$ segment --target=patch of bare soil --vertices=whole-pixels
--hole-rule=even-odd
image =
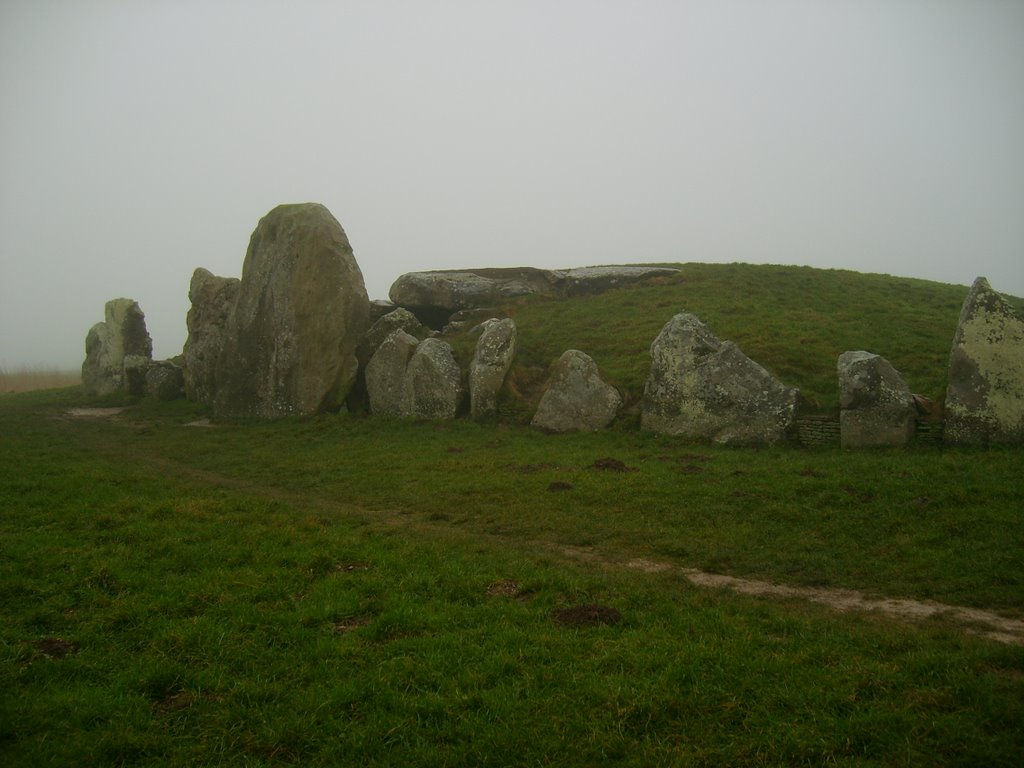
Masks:
[[[599,605],[581,605],[557,610],[552,613],[552,618],[555,623],[567,627],[579,627],[605,625],[614,625],[621,621],[622,615],[618,610],[612,607]]]
[[[544,471],[560,469],[559,465],[548,462],[521,465],[511,464],[504,465],[505,470],[519,474],[533,474]]]
[[[163,698],[153,701],[151,705],[152,711],[157,715],[165,715],[190,708],[196,700],[196,696],[188,692],[181,691],[169,695]]]
[[[127,409],[123,407],[93,408],[85,407],[76,407],[68,410],[65,414],[73,418],[109,418],[120,414]]]
[[[594,461],[591,468],[609,471],[622,472],[632,472],[639,471],[634,467],[630,467],[620,460],[613,457],[603,457]]]
[[[336,570],[343,572],[361,572],[370,570],[370,563],[366,562],[347,562],[345,563],[340,563],[336,565]]]
[[[522,586],[516,581],[509,579],[505,579],[491,583],[486,590],[486,595],[494,597],[514,597],[519,596],[522,590]]]
[[[372,623],[372,616],[359,616],[351,617],[335,623],[333,629],[334,633],[339,634],[344,634],[369,625]]]
[[[79,645],[73,641],[57,637],[45,637],[33,643],[37,650],[47,657],[53,659],[62,659],[78,651]]]
[[[680,568],[667,564],[641,559],[628,561],[627,566],[651,573],[679,570],[691,583],[702,587],[727,589],[744,594],[776,598],[808,600],[841,612],[856,611],[876,612],[902,621],[919,621],[935,617],[948,618],[967,626],[967,631],[1007,644],[1024,645],[1024,621],[1003,617],[990,611],[946,604],[932,601],[869,597],[856,590],[789,586],[710,573],[694,569]]]

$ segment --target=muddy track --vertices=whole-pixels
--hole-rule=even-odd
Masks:
[[[857,590],[795,586],[718,574],[644,558],[638,553],[630,560],[615,559],[593,547],[558,546],[547,540],[526,539],[516,536],[515,546],[556,554],[566,559],[607,568],[627,568],[649,573],[678,573],[696,587],[723,590],[775,600],[800,600],[822,605],[837,612],[869,612],[909,624],[939,618],[958,624],[965,632],[1005,644],[1024,645],[1024,620],[1008,618],[989,610],[903,598],[873,597]],[[446,535],[469,539],[489,539],[509,545],[508,536],[480,531],[456,530],[442,521],[428,520],[404,510],[370,509],[358,505],[287,490],[196,468],[165,457],[128,451],[125,444],[116,445],[95,436],[81,436],[96,449],[109,455],[118,454],[117,460],[147,466],[169,477],[189,480],[206,487],[224,488],[303,507],[348,514],[357,514],[377,524],[388,527],[400,525],[407,530],[437,531],[443,528]],[[122,409],[110,409],[112,413],[90,413],[81,415],[107,417],[115,416]],[[75,418],[81,414],[67,414]]]

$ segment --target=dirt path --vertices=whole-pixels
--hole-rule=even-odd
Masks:
[[[625,563],[628,567],[650,572],[679,571],[694,585],[710,588],[725,589],[744,594],[781,599],[799,599],[821,604],[840,612],[860,611],[875,612],[903,621],[918,621],[941,616],[965,625],[965,631],[1007,644],[1024,645],[1024,621],[1006,618],[989,611],[928,601],[886,598],[872,598],[856,590],[798,587],[709,573],[695,569],[679,568],[670,564],[638,559]]]

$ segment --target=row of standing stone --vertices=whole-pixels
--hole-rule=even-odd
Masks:
[[[171,397],[183,390],[188,398],[209,404],[217,416],[270,417],[331,411],[361,400],[372,413],[421,418],[454,418],[465,398],[462,373],[448,344],[422,326],[414,315],[401,307],[370,324],[369,305],[360,270],[342,227],[321,204],[280,205],[263,218],[252,235],[239,281],[196,269],[190,287],[189,335],[181,367],[169,361],[151,361],[151,344],[139,306],[126,298],[107,303],[106,320],[89,331],[82,384],[96,395],[121,388]],[[642,429],[725,444],[773,444],[792,437],[799,392],[782,384],[730,342],[719,340],[694,314],[680,313],[668,322],[651,346],[652,365],[641,405]],[[951,352],[944,441],[955,444],[1024,443],[1024,323],[1006,301],[979,277],[965,302]],[[877,355],[862,351],[845,353],[839,360],[841,443],[847,446],[902,445],[913,436],[917,413],[913,395],[892,366]],[[593,360],[580,350],[569,350],[555,363],[532,424],[549,431],[596,430],[609,425],[623,405],[620,393],[603,380]],[[468,374],[470,416],[487,419],[496,413],[497,399],[515,354],[515,325],[508,318],[484,322]]]

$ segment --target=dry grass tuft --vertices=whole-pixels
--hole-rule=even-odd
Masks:
[[[12,371],[0,367],[0,394],[23,392],[46,389],[63,388],[77,385],[81,383],[80,372],[51,368],[30,366],[32,367],[22,367]]]

